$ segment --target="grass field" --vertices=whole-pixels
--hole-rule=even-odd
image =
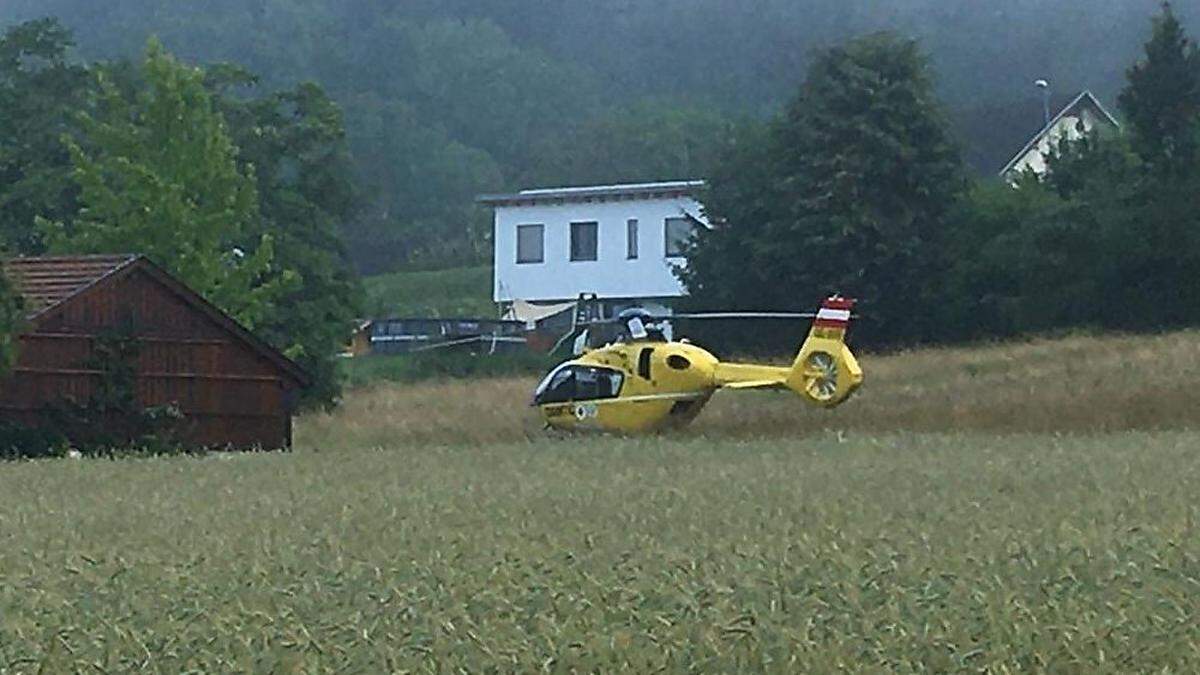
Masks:
[[[492,269],[487,266],[432,271],[402,272],[364,278],[368,298],[367,309],[374,316],[461,317],[488,318],[497,316],[496,306],[492,301]]]
[[[794,438],[820,431],[863,433],[925,432],[1049,433],[1187,429],[1200,428],[1200,412],[1196,390],[1200,377],[1200,332],[1186,332],[1157,336],[1131,337],[1078,337],[969,348],[935,349],[884,357],[860,355],[867,379],[860,394],[832,412],[803,406],[789,393],[720,392],[682,437],[694,439]],[[541,436],[534,411],[526,407],[538,376],[491,378],[475,381],[452,380],[395,386],[387,382],[356,391],[336,414],[306,417],[300,424],[300,442],[310,447],[389,447],[420,444],[515,442]]]
[[[377,355],[343,360],[339,363],[345,386],[352,390],[398,382],[407,384],[440,380],[491,379],[510,376],[514,385],[520,386],[521,377],[544,373],[557,364],[558,358],[526,350],[503,355],[471,354],[463,351],[433,350],[434,351],[394,355]]]
[[[1152,338],[1085,338],[862,359],[869,377],[862,394],[831,414],[808,410],[785,396],[718,396],[693,429],[671,438],[546,438],[523,406],[530,382],[526,378],[381,387],[354,392],[341,412],[301,420],[295,453],[120,461],[62,460],[0,465],[0,672],[616,672],[860,671],[991,672],[1197,672],[1200,668],[1199,412],[1190,391],[1200,374],[1200,335],[1185,333]]]

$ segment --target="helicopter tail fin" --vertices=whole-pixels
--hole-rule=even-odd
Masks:
[[[833,296],[824,301],[810,331],[793,364],[786,382],[787,387],[812,403],[824,407],[833,407],[845,401],[863,382],[863,372],[856,359],[844,340],[851,318],[851,311],[856,301],[851,299]]]

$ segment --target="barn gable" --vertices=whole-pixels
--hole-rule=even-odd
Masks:
[[[7,262],[4,268],[27,303],[29,324],[20,339],[18,362],[11,377],[0,386],[0,414],[31,424],[45,404],[65,398],[84,401],[92,393],[99,373],[88,366],[98,337],[116,332],[137,338],[137,397],[142,406],[177,404],[186,416],[186,440],[199,446],[282,447],[291,444],[291,417],[300,389],[309,383],[302,369],[146,258],[138,256],[80,256],[76,257],[18,259]]]

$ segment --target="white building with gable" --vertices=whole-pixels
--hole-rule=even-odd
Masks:
[[[1039,176],[1044,175],[1047,169],[1046,157],[1052,153],[1062,140],[1075,141],[1099,129],[1119,129],[1119,123],[1090,91],[1083,91],[1045,125],[1005,166],[1000,172],[1001,176],[1010,181],[1014,180],[1025,171],[1030,170]]]
[[[669,300],[687,293],[673,270],[686,264],[684,246],[696,228],[709,226],[694,195],[705,186],[702,181],[684,181],[526,190],[513,194],[480,196],[479,202],[494,207],[494,300],[499,303],[564,303],[576,300],[582,294],[596,294],[610,311],[635,304],[649,308],[669,308]]]

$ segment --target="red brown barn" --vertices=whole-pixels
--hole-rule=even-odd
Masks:
[[[27,425],[38,425],[43,408],[64,400],[87,401],[99,381],[100,372],[89,364],[98,337],[116,331],[137,342],[135,397],[142,406],[176,404],[185,416],[179,436],[189,446],[235,448],[290,448],[292,417],[300,389],[309,384],[306,372],[147,258],[129,254],[11,259],[4,264],[5,271],[25,301],[28,320],[20,337],[18,359],[13,372],[0,383],[0,418]]]

